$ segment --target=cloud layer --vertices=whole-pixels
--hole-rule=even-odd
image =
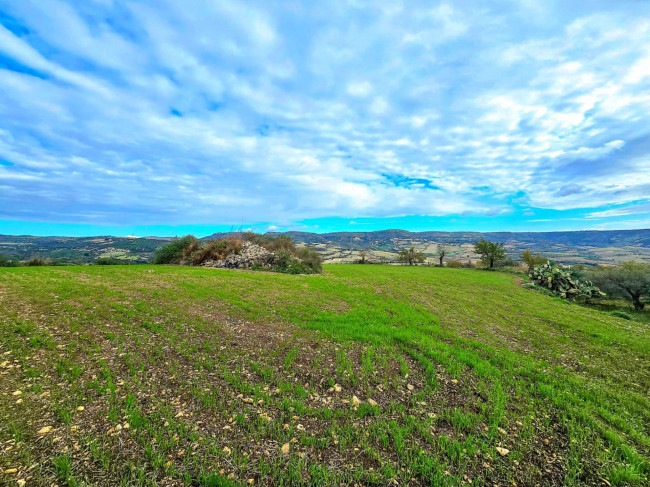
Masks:
[[[532,221],[541,211],[583,209],[591,221],[649,212],[650,175],[650,10],[645,2],[503,2],[442,2],[282,1],[278,2],[138,0],[126,1],[0,0],[0,219],[118,225],[271,223],[281,225],[327,217],[380,218],[419,215],[452,217],[513,214]]]

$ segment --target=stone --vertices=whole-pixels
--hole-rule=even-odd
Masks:
[[[276,257],[275,254],[256,244],[249,242],[244,242],[239,253],[232,253],[222,260],[216,261],[207,261],[200,265],[204,267],[225,268],[246,268],[259,267],[267,269],[271,268],[275,262]]]

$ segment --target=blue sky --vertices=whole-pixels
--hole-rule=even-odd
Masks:
[[[310,1],[122,0],[0,0],[0,233],[89,235],[94,234],[205,234],[234,227],[318,231],[400,228],[415,230],[544,230],[650,228],[650,2],[641,1],[453,1]]]

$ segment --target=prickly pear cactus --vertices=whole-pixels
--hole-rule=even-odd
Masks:
[[[581,280],[569,269],[557,264],[553,264],[548,261],[546,263],[533,268],[529,274],[529,276],[536,284],[549,290],[558,296],[567,299],[573,300],[579,297],[583,297],[588,298],[605,296],[598,287],[594,286],[592,282],[587,280]]]

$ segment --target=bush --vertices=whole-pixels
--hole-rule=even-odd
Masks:
[[[94,264],[97,265],[121,265],[126,263],[125,261],[110,257],[106,257],[104,258],[99,258],[95,260]]]
[[[180,238],[175,238],[169,243],[155,250],[153,258],[153,264],[180,264],[185,256],[186,250],[197,245],[198,239],[191,235]]]
[[[521,255],[521,259],[528,267],[528,272],[532,271],[534,267],[545,264],[548,260],[539,253],[535,255],[529,250],[525,250]]]
[[[306,273],[322,273],[322,259],[320,255],[317,251],[310,247],[305,246],[298,249],[297,253],[297,257],[301,260],[304,267],[307,271]]]
[[[450,268],[461,268],[465,267],[465,264],[462,262],[457,260],[453,260],[451,261],[447,261],[445,265]]]
[[[558,264],[548,263],[535,267],[528,276],[540,286],[550,291],[557,296],[566,299],[575,299],[581,296],[587,298],[606,296],[598,287],[594,286],[592,282],[587,280],[581,280],[573,271]]]
[[[16,267],[20,266],[20,262],[15,260],[10,259],[5,256],[0,254],[0,267]]]
[[[319,254],[313,249],[309,247],[302,247],[297,249],[295,256],[287,250],[281,250],[276,253],[276,258],[273,271],[292,274],[310,274],[322,272],[322,260]]]
[[[202,245],[192,246],[187,248],[191,250],[186,257],[191,257],[192,265],[200,265],[207,261],[213,260],[215,261],[222,260],[229,255],[234,254],[239,254],[242,247],[242,240],[236,237],[228,236],[230,237],[221,238],[216,240],[212,240]]]
[[[500,268],[518,268],[520,267],[520,263],[514,259],[509,257],[505,257],[504,259],[500,260],[495,263],[495,267]]]
[[[625,312],[617,310],[616,310],[609,313],[613,316],[614,316],[627,320],[631,320],[633,319],[631,315]]]
[[[38,257],[33,257],[33,258],[25,262],[26,267],[27,266],[45,266],[49,264],[45,261],[45,260]]]

